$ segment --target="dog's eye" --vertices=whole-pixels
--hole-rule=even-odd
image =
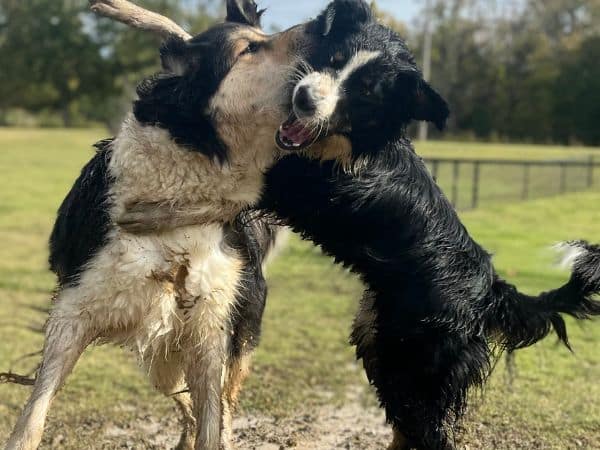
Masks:
[[[343,53],[339,52],[336,52],[330,59],[330,63],[331,67],[337,70],[343,68],[346,59]]]
[[[253,54],[257,52],[260,48],[260,43],[256,42],[250,42],[246,48],[240,53],[240,57],[241,56],[249,54]]]

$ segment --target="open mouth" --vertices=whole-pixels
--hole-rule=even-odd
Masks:
[[[316,142],[320,138],[318,131],[313,127],[311,127],[301,122],[294,113],[291,113],[290,117],[280,126],[276,134],[275,138],[277,146],[282,150],[287,151],[299,151],[304,149]]]

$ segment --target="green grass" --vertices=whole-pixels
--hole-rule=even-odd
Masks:
[[[351,387],[363,382],[361,371],[346,340],[362,288],[359,282],[309,245],[294,238],[269,271],[270,292],[261,347],[256,354],[253,373],[244,390],[242,406],[245,411],[281,416],[309,411],[314,406],[330,402]],[[0,130],[0,319],[0,371],[10,368],[12,360],[41,348],[42,336],[26,328],[42,326],[45,316],[34,308],[47,307],[55,279],[46,269],[46,242],[56,209],[84,163],[91,155],[90,144],[106,135],[102,130]],[[550,339],[517,355],[517,374],[513,383],[509,385],[502,362],[483,396],[475,398],[464,438],[471,448],[600,448],[600,357],[597,350],[600,339],[598,323],[578,325],[569,320],[574,356]],[[587,192],[517,204],[495,204],[461,215],[474,237],[494,253],[498,270],[526,292],[534,293],[559,286],[568,275],[552,266],[554,257],[548,246],[560,240],[580,237],[600,242],[600,192]],[[163,418],[174,414],[171,403],[152,390],[129,352],[110,346],[89,349],[55,403],[50,415],[46,445],[58,448],[99,448],[106,424],[123,423],[147,413]],[[0,442],[4,440],[29,392],[28,388],[0,385]],[[535,152],[528,147],[481,146],[480,153]],[[426,155],[448,147],[456,155],[455,144],[427,144]],[[35,366],[36,359],[15,362],[13,369],[24,371]],[[53,440],[57,435],[76,445],[67,447]],[[476,151],[477,146],[468,143],[469,150]]]

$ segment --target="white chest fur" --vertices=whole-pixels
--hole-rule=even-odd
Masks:
[[[221,225],[216,224],[183,228],[156,236],[135,236],[115,231],[109,242],[96,256],[82,275],[79,285],[63,292],[57,308],[66,314],[84,314],[94,321],[99,337],[133,347],[145,361],[159,352],[179,351],[185,348],[192,348],[210,339],[213,332],[220,335],[230,327],[230,318],[240,280],[242,262],[234,250],[226,246]],[[176,280],[183,267],[185,276]]]
[[[191,151],[181,147],[174,142],[167,131],[157,127],[140,125],[132,116],[124,122],[121,132],[114,142],[110,170],[114,180],[111,190],[111,196],[114,203],[113,214],[118,216],[128,205],[138,203],[159,203],[173,205],[178,207],[205,211],[208,221],[221,221],[230,219],[236,216],[240,210],[257,202],[262,191],[263,175],[267,168],[275,160],[275,153],[265,145],[239,144],[244,148],[230,149],[228,162],[222,163],[212,160],[200,152]]]

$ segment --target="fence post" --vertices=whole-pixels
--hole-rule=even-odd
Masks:
[[[472,209],[476,209],[478,207],[479,193],[480,168],[480,161],[476,161],[474,164],[473,179],[472,203]]]
[[[523,200],[527,200],[529,199],[530,189],[530,171],[531,167],[530,163],[525,162],[523,168],[524,166],[523,188],[522,194],[522,198]]]
[[[563,194],[566,192],[566,182],[567,168],[565,164],[566,163],[561,162],[560,165],[560,172],[561,170],[560,179],[560,193]]]
[[[593,186],[593,182],[594,162],[594,155],[589,155],[588,175],[588,188],[594,187]]]
[[[453,163],[453,171],[452,194],[452,202],[455,208],[457,208],[458,202],[458,186],[460,173],[459,170],[459,160],[454,160]]]
[[[439,162],[437,159],[433,161],[432,174],[433,177],[436,182],[438,181]]]

